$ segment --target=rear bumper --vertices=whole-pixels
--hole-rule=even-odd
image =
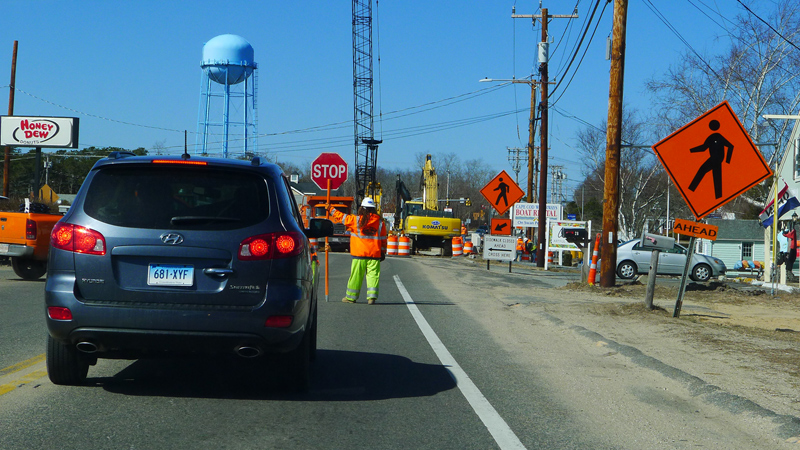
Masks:
[[[103,358],[134,358],[171,353],[196,354],[216,354],[233,353],[237,346],[258,347],[263,353],[283,353],[293,350],[298,346],[307,327],[312,306],[312,286],[299,283],[270,283],[265,301],[254,307],[235,307],[191,305],[160,305],[149,303],[145,305],[121,304],[117,302],[84,302],[76,297],[74,274],[66,272],[48,274],[45,291],[45,305],[69,308],[74,319],[68,321],[52,320],[45,312],[48,331],[54,339],[74,345],[89,341],[97,347],[96,356]],[[265,327],[266,318],[277,315],[292,315],[292,324],[284,328]]]
[[[0,243],[0,256],[19,257],[28,259],[33,258],[34,254],[34,247],[29,246],[25,245],[15,244],[4,244]]]
[[[302,334],[285,332],[281,338],[274,335],[267,337],[253,333],[185,332],[158,330],[101,328],[83,327],[71,330],[65,340],[73,345],[87,342],[97,347],[96,356],[107,358],[133,359],[174,355],[218,355],[235,354],[237,348],[244,347],[256,348],[261,353],[283,353],[296,348],[302,338]]]

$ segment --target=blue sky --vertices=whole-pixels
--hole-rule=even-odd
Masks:
[[[353,126],[351,2],[342,0],[321,2],[263,1],[84,1],[40,0],[5,2],[0,35],[0,98],[7,99],[13,40],[19,41],[16,83],[15,115],[80,117],[80,147],[152,148],[157,142],[176,152],[182,151],[185,129],[191,146],[197,126],[201,76],[200,63],[204,43],[219,34],[239,34],[253,45],[258,66],[258,116],[259,147],[273,157],[307,167],[320,152],[337,152],[354,165]],[[511,19],[514,4],[518,15],[538,13],[539,1],[382,1],[374,11],[375,103],[377,138],[384,138],[378,153],[378,166],[400,170],[415,169],[414,156],[419,153],[455,153],[464,161],[481,158],[491,169],[511,171],[506,148],[526,146],[530,87],[477,82],[483,78],[524,78],[533,72],[541,30],[527,19]],[[574,148],[576,131],[585,126],[581,121],[599,125],[607,116],[610,64],[605,58],[606,37],[610,36],[613,1],[607,7],[592,42],[571,84],[563,83],[552,99],[561,96],[550,116],[550,164],[564,165],[570,191],[582,178],[581,157]],[[654,13],[644,1],[629,1],[625,87],[625,103],[646,112],[650,102],[643,83],[675,63],[686,46]],[[734,0],[673,0],[651,2],[696,51],[712,53],[723,44],[720,14],[730,20],[743,11]],[[549,24],[552,37],[550,75],[558,80],[595,1],[560,0],[543,3],[551,14],[571,14],[577,2],[579,19],[555,19]],[[329,131],[290,133],[330,124],[341,124]]]

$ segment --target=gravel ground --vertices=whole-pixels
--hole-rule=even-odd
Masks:
[[[800,294],[779,291],[773,296],[768,288],[736,283],[689,283],[680,317],[672,318],[678,289],[657,281],[653,311],[644,306],[646,286],[638,282],[619,284],[611,289],[565,281],[560,287],[545,287],[540,280],[559,274],[515,267],[511,275],[501,266],[488,272],[484,262],[441,258],[419,258],[427,276],[439,280],[442,294],[449,297],[491,332],[495,339],[512,355],[530,359],[530,370],[550,380],[554,389],[583,411],[592,411],[586,417],[587,425],[613,441],[616,435],[630,436],[632,422],[650,430],[637,437],[642,448],[684,448],[681,440],[670,441],[670,437],[689,433],[685,448],[800,448]],[[644,414],[653,416],[650,421],[624,410],[645,407],[649,403],[659,406]],[[665,423],[686,415],[685,429],[672,432]],[[673,416],[656,419],[674,404]],[[627,398],[626,408],[611,407]],[[459,270],[457,278],[444,274]],[[719,423],[737,424],[727,429]]]

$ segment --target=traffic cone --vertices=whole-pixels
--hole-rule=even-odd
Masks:
[[[597,268],[597,262],[599,255],[599,250],[601,235],[601,233],[597,233],[594,246],[593,254],[588,276],[588,281],[589,285],[594,285],[596,276]]]

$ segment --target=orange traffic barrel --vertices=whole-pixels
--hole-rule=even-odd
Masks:
[[[554,254],[551,250],[551,252],[548,252],[548,258],[547,260],[548,264],[552,264],[553,262],[553,258]]]
[[[398,237],[395,235],[389,235],[387,239],[387,254],[390,256],[398,256]]]
[[[410,238],[406,236],[402,235],[398,237],[398,256],[404,257],[410,257]]]
[[[453,257],[462,256],[463,254],[463,242],[461,236],[457,236],[452,238],[452,255]]]
[[[317,248],[317,238],[310,238],[309,241],[312,253],[316,252]]]
[[[471,241],[465,241],[463,247],[463,252],[465,256],[471,254],[473,249],[473,245]]]

